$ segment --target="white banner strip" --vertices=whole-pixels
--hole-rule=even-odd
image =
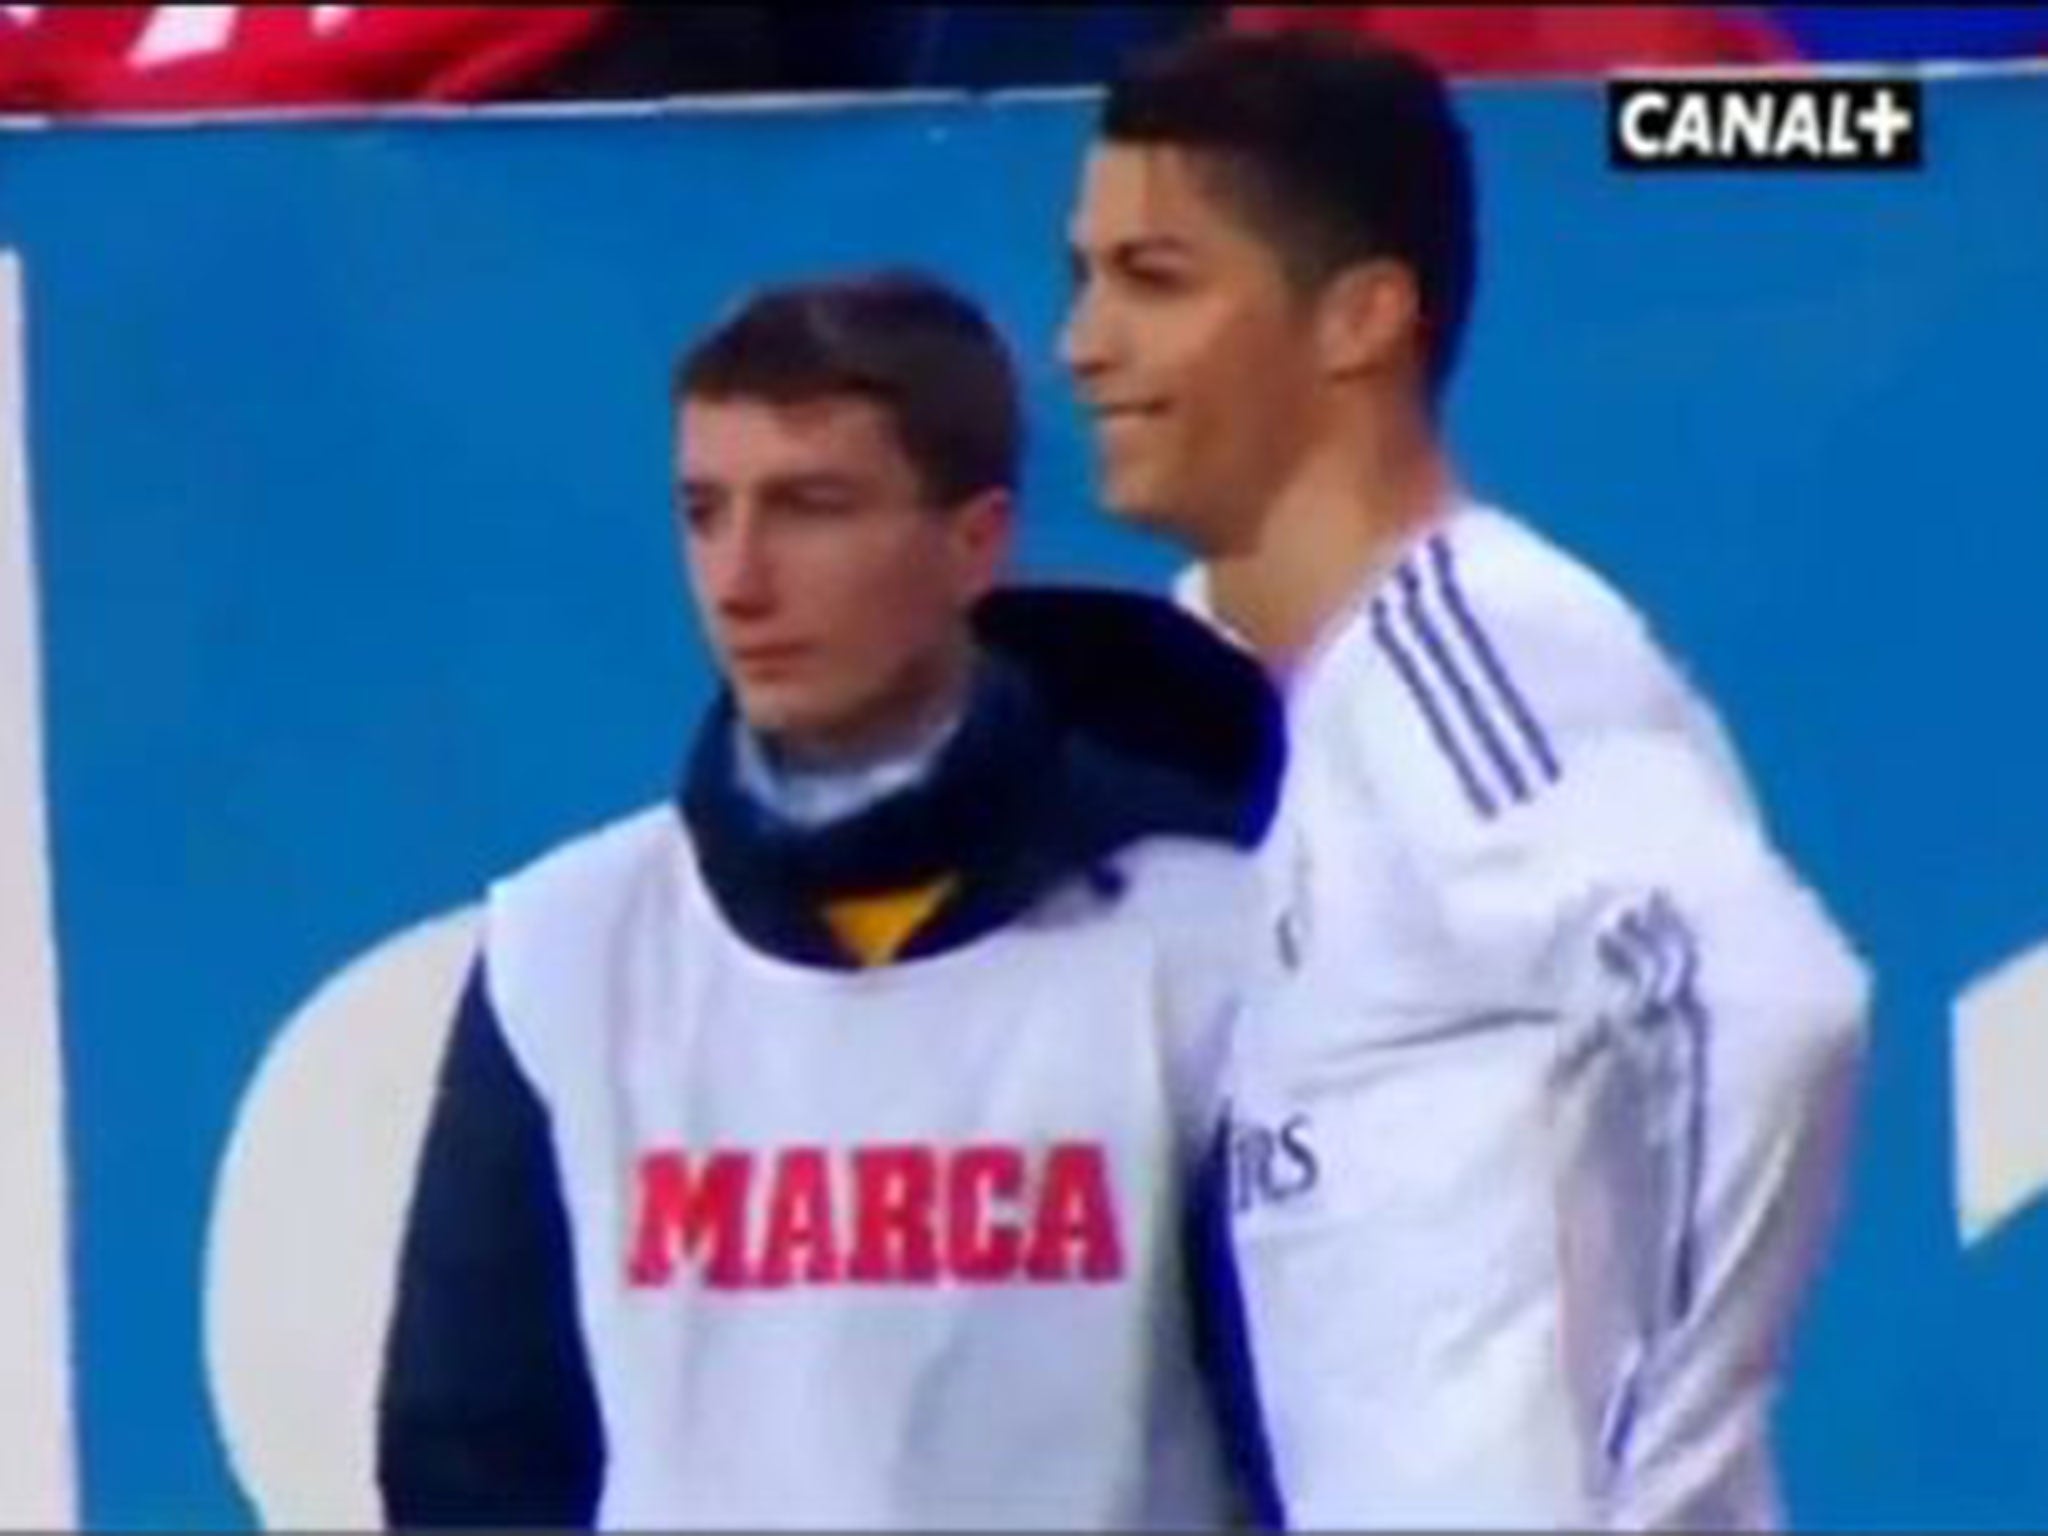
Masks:
[[[61,1035],[43,773],[40,646],[27,463],[24,321],[19,262],[0,250],[0,1448],[0,1527],[74,1530],[78,1514],[72,1400]]]

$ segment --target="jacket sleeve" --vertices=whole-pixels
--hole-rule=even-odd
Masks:
[[[587,1527],[594,1522],[601,1476],[603,1438],[577,1317],[572,1248],[545,1108],[511,1054],[494,1012],[481,960],[466,982],[440,1072],[401,1249],[395,1304],[386,1339],[377,1407],[377,1474],[386,1526]]]

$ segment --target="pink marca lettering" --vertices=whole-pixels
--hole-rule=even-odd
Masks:
[[[1124,1246],[1102,1147],[1065,1141],[1036,1153],[1017,1146],[979,1145],[950,1149],[916,1145],[862,1147],[836,1152],[812,1145],[769,1152],[660,1150],[642,1155],[637,1166],[637,1222],[627,1273],[634,1287],[666,1286],[693,1268],[715,1290],[846,1284],[907,1285],[1114,1282],[1125,1274]]]

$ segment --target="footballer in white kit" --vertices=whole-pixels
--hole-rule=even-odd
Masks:
[[[1477,232],[1470,152],[1444,82],[1403,53],[1324,38],[1201,36],[1134,66],[1110,86],[1069,224],[1075,283],[1061,350],[1095,422],[1104,500],[1119,517],[1168,536],[1198,560],[1181,594],[1261,658],[1285,690],[1290,759],[1265,872],[1288,964],[1235,1030],[1230,1145],[1240,1392],[1235,1427],[1266,1520],[1293,1528],[1736,1528],[1782,1522],[1771,1426],[1797,1313],[1833,1230],[1865,1033],[1870,986],[1860,961],[1775,847],[1718,722],[1623,597],[1525,523],[1468,495],[1442,441],[1442,397],[1475,289]]]
[[[1824,912],[1777,855],[1715,717],[1608,585],[1501,511],[1463,505],[1434,524],[1347,608],[1289,681],[1291,762],[1268,860],[1294,966],[1237,1032],[1234,1175],[1244,1307],[1276,1488],[1294,1525],[1425,1521],[1454,1487],[1458,1520],[1514,1526],[1547,1509],[1627,1528],[1753,1528],[1781,1521],[1769,1425],[1789,1321],[1831,1234],[1866,1004],[1864,976]]]

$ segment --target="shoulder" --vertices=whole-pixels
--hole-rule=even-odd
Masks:
[[[1264,896],[1259,861],[1254,854],[1211,841],[1153,836],[1126,847],[1115,861],[1124,886],[1115,906],[1120,933],[1114,967],[1126,975],[1135,960],[1150,973],[1147,999],[1188,1155],[1200,1155],[1213,1128],[1214,1100],[1246,1000],[1267,993],[1280,979],[1283,961],[1278,928]],[[1090,946],[1084,953],[1107,956],[1102,946]],[[1075,987],[1086,962],[1077,956]]]
[[[1413,826],[1463,839],[1515,822],[1584,778],[1615,740],[1648,732],[1688,733],[1693,706],[1678,672],[1637,609],[1592,567],[1504,513],[1474,507],[1424,538],[1388,573],[1355,617],[1330,686],[1337,695],[1334,717],[1350,754],[1376,793]]]
[[[676,807],[665,802],[631,813],[563,841],[491,884],[485,906],[482,971],[492,1011],[521,1069],[549,1098],[597,1059],[585,1049],[591,1033],[616,1007],[619,982],[654,935],[664,940],[689,918],[685,880],[691,859]]]
[[[1151,836],[1127,846],[1117,864],[1126,888],[1124,898],[1133,912],[1148,921],[1180,929],[1222,925],[1240,918],[1261,889],[1261,866],[1258,851],[1210,839],[1182,836]]]
[[[1274,919],[1261,853],[1205,839],[1152,836],[1128,847],[1117,863],[1126,883],[1121,901],[1127,919],[1142,927],[1152,950],[1164,958],[1168,979],[1189,982],[1197,993],[1219,986],[1227,991],[1262,976],[1277,959]]]
[[[665,802],[644,807],[564,839],[491,883],[493,900],[536,900],[599,894],[614,887],[648,865],[671,857],[684,846],[686,835],[674,805]]]
[[[666,802],[646,807],[566,839],[490,884],[486,906],[486,935],[494,984],[518,972],[528,952],[593,944],[632,913],[652,901],[671,901],[678,870],[687,863],[688,838],[675,807]]]

